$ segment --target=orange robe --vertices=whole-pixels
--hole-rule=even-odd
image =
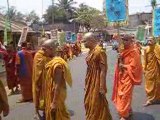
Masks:
[[[70,120],[70,116],[66,108],[65,103],[66,98],[67,94],[67,88],[66,84],[67,82],[70,87],[72,85],[72,81],[71,74],[69,70],[68,64],[61,58],[59,57],[55,57],[54,59],[49,62],[46,66],[46,89],[45,94],[46,92],[45,103],[45,108],[46,120]],[[56,84],[54,80],[54,73],[57,67],[62,69],[64,72],[64,74],[63,79],[64,77],[63,85],[61,86],[57,101],[57,110],[55,114],[52,114],[51,109],[50,107],[54,96],[54,91]]]
[[[138,51],[133,47],[131,47],[131,48],[123,50],[121,53],[121,56],[123,60],[123,64],[127,67],[122,70],[118,67],[118,63],[116,66],[115,73],[114,83],[112,99],[120,116],[126,118],[124,117],[129,117],[129,113],[130,113],[132,109],[131,106],[132,98],[132,94],[134,86],[134,85],[138,85],[141,84],[142,76],[142,68],[140,55]]]
[[[52,59],[48,57],[47,58],[44,54],[44,51],[43,50],[39,50],[35,55],[33,65],[32,83],[33,99],[34,103],[39,106],[39,109],[44,109],[44,99],[45,83],[45,65]]]
[[[22,99],[25,100],[23,101],[32,100],[33,96],[32,98],[32,77],[33,57],[31,53],[29,52],[24,48],[25,49],[23,49],[17,53],[16,60],[16,65],[20,66],[19,67],[19,72],[18,77],[20,81],[20,85],[22,94]]]
[[[85,95],[84,102],[86,113],[86,120],[112,120],[112,118],[109,109],[108,102],[106,98],[106,96],[101,95],[100,92],[100,80],[101,82],[100,76],[101,70],[99,65],[102,64],[106,67],[106,72],[107,70],[107,57],[105,52],[101,47],[97,46],[96,46],[94,50],[90,52],[86,59],[87,65],[88,65],[87,70],[87,72],[85,82]],[[103,89],[107,92],[106,85],[106,83],[103,87]]]
[[[5,89],[1,80],[0,81],[0,115],[2,112],[5,113],[10,110],[9,109],[9,108],[7,95]],[[0,118],[1,120],[1,116]]]
[[[156,46],[150,46],[145,50],[144,55],[144,63],[145,79],[145,88],[147,96],[147,99],[151,102],[160,101],[160,46],[158,45],[154,45]]]

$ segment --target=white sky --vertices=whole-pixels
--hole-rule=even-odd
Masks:
[[[36,13],[41,16],[42,14],[42,1],[43,1],[43,13],[45,12],[46,8],[50,5],[51,5],[52,1],[51,3],[52,0],[13,0],[9,0],[10,6],[15,6],[17,10],[22,12],[23,13],[28,13],[33,10],[35,10]],[[150,5],[150,0],[129,0],[129,13],[132,14],[133,14],[137,12],[149,12],[151,9],[151,7],[145,7],[149,5]],[[83,3],[84,3],[92,7],[94,7],[100,10],[102,10],[103,6],[103,0],[73,0],[76,1],[78,4]],[[7,0],[0,0],[0,6],[2,6],[6,7],[7,5]],[[156,0],[158,1],[159,4],[160,2],[160,0]],[[57,0],[54,1],[57,2]],[[77,4],[76,6],[78,6]]]

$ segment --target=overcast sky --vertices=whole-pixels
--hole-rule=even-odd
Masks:
[[[52,1],[51,3],[52,0],[13,0],[9,0],[10,4],[10,6],[15,6],[17,10],[22,12],[23,13],[28,13],[33,10],[35,10],[35,11],[40,17],[42,14],[42,10],[44,14],[45,11],[46,9],[49,5],[51,5]],[[151,8],[150,6],[149,8],[150,2],[150,0],[129,0],[129,14],[133,14],[137,12],[150,12]],[[94,7],[100,10],[104,9],[103,8],[103,0],[73,0],[76,1],[78,4],[76,6],[81,3],[84,3],[92,7]],[[6,8],[7,4],[7,0],[0,0],[0,6],[5,6]],[[160,0],[158,0],[158,3],[160,3]],[[43,1],[43,8],[42,5],[42,1]],[[57,2],[57,0],[54,1]]]

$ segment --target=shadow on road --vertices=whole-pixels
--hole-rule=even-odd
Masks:
[[[151,115],[146,113],[134,112],[133,115],[133,120],[155,120],[155,118]]]

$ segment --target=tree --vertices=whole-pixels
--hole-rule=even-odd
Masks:
[[[154,8],[157,4],[157,1],[155,0],[151,0],[151,5],[153,10]]]
[[[45,21],[45,23],[47,23],[51,24],[52,22],[52,15],[54,15],[54,22],[63,22],[67,21],[67,18],[64,10],[63,9],[59,9],[58,6],[54,6],[53,8],[53,6],[49,6],[47,10],[46,9],[46,14],[43,15],[43,17]]]
[[[96,9],[88,6],[84,4],[80,4],[79,9],[77,11],[77,17],[74,19],[83,26],[89,31],[94,23],[92,20],[94,20],[92,19],[96,20],[96,17],[97,19],[100,14],[100,13],[101,12]]]
[[[13,6],[12,6],[8,9],[10,10],[6,12],[5,16],[8,16],[10,20],[15,20],[17,11],[15,7]]]
[[[29,24],[34,24],[39,23],[40,18],[39,17],[35,12],[36,11],[32,11],[24,17],[27,17],[25,18],[26,22],[31,23]]]
[[[58,3],[56,4],[59,8],[60,9],[65,12],[66,15],[68,19],[72,19],[76,10],[76,8],[72,6],[77,3],[72,0],[58,0]]]
[[[20,12],[17,12],[15,17],[15,21],[16,20],[20,21],[25,20],[25,15]]]
[[[103,16],[105,15],[97,14],[95,15],[94,15],[92,20],[90,21],[90,25],[93,30],[95,31],[97,29],[102,30],[107,24],[106,18]]]

